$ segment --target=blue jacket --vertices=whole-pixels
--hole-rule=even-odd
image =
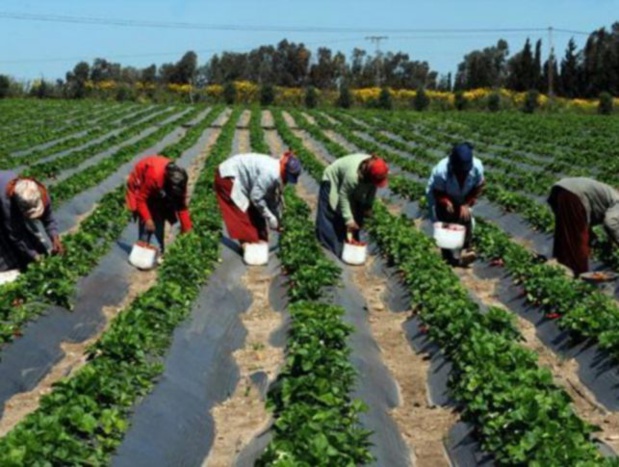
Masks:
[[[436,206],[435,191],[444,192],[454,204],[460,205],[465,204],[467,197],[484,183],[484,171],[482,161],[476,158],[473,159],[473,166],[467,175],[463,186],[461,187],[449,164],[449,158],[445,157],[435,165],[429,178],[426,189],[426,196],[432,220],[436,220],[435,207]]]

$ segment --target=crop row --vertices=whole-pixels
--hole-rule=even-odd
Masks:
[[[39,145],[51,142],[55,140],[67,137],[79,132],[87,130],[92,124],[93,121],[102,117],[98,116],[93,119],[92,112],[85,109],[69,122],[63,121],[67,116],[62,115],[58,115],[58,121],[53,121],[41,128],[25,133],[22,137],[18,137],[14,139],[9,139],[0,145],[0,153],[6,156],[21,149],[27,149]],[[107,113],[116,109],[113,107],[108,107],[103,111]]]
[[[11,101],[3,100],[2,113],[0,119],[2,126],[0,133],[1,137],[14,136],[13,140],[7,143],[12,145],[30,133],[36,132],[50,125],[56,126],[69,126],[72,122],[90,113],[92,115],[92,104],[57,101],[53,103],[36,101],[29,105],[28,101]],[[97,107],[101,109],[116,109],[122,106],[105,104]]]
[[[23,156],[16,157],[12,157],[5,162],[12,165],[21,164],[29,166],[38,165],[39,161],[44,160],[48,160],[58,153],[63,152],[70,152],[90,143],[94,140],[118,128],[122,129],[136,122],[157,112],[161,112],[162,108],[154,107],[148,107],[136,113],[134,109],[122,109],[97,122],[92,122],[92,126],[82,134],[78,134],[61,140],[56,143],[46,147],[32,150]]]
[[[289,304],[288,311],[292,319],[286,352],[286,362],[277,381],[268,394],[268,406],[275,416],[273,439],[256,465],[326,465],[337,466],[360,465],[370,462],[372,458],[369,449],[369,432],[360,427],[359,415],[365,408],[361,402],[351,398],[357,374],[350,361],[350,350],[347,340],[353,329],[342,321],[343,308],[326,303],[324,299],[328,289],[337,286],[341,271],[323,252],[314,235],[310,209],[305,202],[296,195],[293,188],[285,189],[286,208],[282,222],[283,231],[280,237],[280,258],[283,272],[287,278]],[[250,124],[250,137],[253,150],[267,155],[270,151],[265,141],[259,112],[254,111]],[[281,114],[275,124],[281,128]]]
[[[124,199],[125,188],[122,184],[117,188],[104,196],[95,209],[81,224],[78,231],[64,236],[63,240],[66,250],[65,255],[50,257],[38,263],[31,264],[16,282],[2,287],[0,299],[0,344],[6,343],[20,333],[19,329],[23,324],[37,315],[47,306],[51,304],[70,308],[78,279],[88,273],[108,250],[113,241],[119,236],[129,220],[129,214],[126,209]],[[182,140],[166,150],[171,158],[195,143],[203,132],[218,116],[219,111],[212,111],[207,117],[189,131]],[[134,154],[142,150],[144,146],[135,145],[130,153]],[[157,137],[167,134],[168,129]]]
[[[462,418],[474,426],[484,450],[493,454],[500,465],[572,465],[602,462],[601,456],[590,438],[593,428],[574,415],[569,396],[555,385],[550,372],[538,366],[536,354],[520,346],[517,342],[520,337],[514,325],[512,315],[493,307],[483,314],[452,270],[435,251],[433,241],[413,227],[410,221],[390,215],[386,208],[378,204],[369,231],[384,254],[399,271],[410,295],[413,308],[428,328],[430,338],[438,344],[453,366],[450,381],[450,393],[464,408]]]
[[[594,428],[584,423],[572,412],[569,396],[553,384],[551,374],[537,365],[536,355],[517,344],[518,334],[511,316],[500,309],[492,308],[485,313],[474,303],[449,266],[445,264],[435,251],[434,243],[404,218],[391,215],[381,203],[376,204],[374,217],[370,223],[370,233],[392,265],[397,267],[410,294],[413,307],[430,330],[430,337],[439,344],[454,366],[451,382],[451,395],[464,406],[463,418],[473,424],[480,436],[483,448],[494,455],[499,463],[511,465],[530,463],[574,465],[579,462],[601,462],[601,457],[590,437]]]
[[[557,322],[561,328],[570,331],[575,340],[591,339],[619,360],[619,308],[616,301],[602,293],[594,287],[567,276],[563,268],[540,262],[539,256],[513,241],[508,234],[490,222],[480,219],[476,228],[475,245],[478,251],[488,260],[494,264],[503,264],[512,277],[514,284],[523,287],[526,301],[547,314],[562,318]],[[417,200],[423,193],[423,185],[400,177],[389,185],[392,191],[408,199]]]
[[[522,185],[544,187],[544,183],[548,183],[548,179],[544,179],[540,174],[530,174],[519,178],[516,170],[514,176],[496,172],[486,173],[487,184],[484,192],[484,196],[507,212],[515,212],[519,214],[535,229],[548,233],[554,233],[554,217],[549,207],[536,201],[530,197],[511,190],[522,189]],[[427,177],[431,169],[431,165],[420,160],[402,156],[396,153],[386,150],[385,147],[359,136],[346,124],[337,125],[338,132],[351,142],[369,152],[375,152],[380,154],[403,169],[420,177]],[[602,232],[600,228],[595,228],[599,238],[604,239],[594,243],[593,250],[596,257],[611,267],[619,267],[619,253],[610,248],[610,242]],[[370,130],[371,135],[378,137],[382,143],[404,150],[398,142],[374,131]],[[428,148],[418,147],[413,150],[413,156],[420,156],[422,160],[432,160]],[[304,124],[304,128],[317,138],[329,139],[315,127],[301,120]],[[416,185],[414,181],[402,179],[397,182],[400,187]],[[323,127],[334,125],[319,115],[316,120]],[[536,192],[544,192],[537,187]],[[412,190],[417,192],[417,187]],[[331,147],[335,144],[331,141]],[[403,130],[400,135],[405,134]]]
[[[94,144],[92,144],[85,148],[77,150],[58,158],[45,162],[34,165],[24,171],[24,175],[40,179],[57,177],[61,171],[77,166],[97,154],[101,153],[110,148],[152,127],[158,122],[164,121],[179,111],[175,109],[170,110],[151,116],[142,121],[144,115],[140,114],[137,116],[124,119],[121,123],[122,131]]]
[[[24,420],[0,442],[0,464],[9,466],[50,464],[55,465],[107,465],[127,430],[132,409],[138,398],[151,391],[163,369],[160,357],[169,346],[174,329],[188,314],[201,286],[209,276],[217,263],[221,230],[221,221],[212,185],[212,174],[216,166],[229,154],[239,113],[235,111],[226,125],[206,161],[190,203],[193,214],[194,231],[177,239],[168,250],[165,263],[160,269],[156,285],[140,296],[121,314],[114,320],[111,326],[89,351],[90,362],[73,376],[55,385],[53,392],[41,400],[40,408]]]

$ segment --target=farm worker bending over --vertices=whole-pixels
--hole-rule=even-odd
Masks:
[[[31,262],[40,260],[47,253],[62,254],[64,249],[59,237],[57,224],[52,213],[51,200],[46,188],[37,181],[27,178],[22,178],[12,171],[0,171],[0,271],[7,271],[13,269],[23,269]]]
[[[389,168],[384,160],[374,155],[364,154],[353,154],[338,159],[325,169],[320,187],[316,223],[316,233],[319,241],[340,258],[348,232],[352,234],[355,240],[359,241],[359,231],[363,227],[364,221],[371,213],[377,189],[387,186]]]
[[[215,172],[215,190],[224,221],[230,238],[235,239],[243,246],[248,243],[268,242],[268,227],[274,230],[280,229],[280,216],[282,200],[282,188],[286,183],[296,184],[302,169],[300,161],[292,153],[287,152],[279,160],[268,155],[253,153],[236,155],[221,163]]]
[[[589,262],[590,244],[593,234],[591,227],[598,225],[603,225],[605,230],[614,243],[619,244],[619,192],[610,186],[589,178],[577,177],[575,178],[564,178],[552,186],[548,201],[555,215],[555,225],[553,255],[560,263],[572,269],[576,276],[589,271]]]
[[[167,158],[159,155],[145,156],[138,162],[128,177],[126,197],[126,202],[129,210],[133,213],[134,219],[139,220],[139,240],[150,243],[153,233],[158,241],[162,254],[164,251],[164,228],[166,219],[170,224],[175,224],[179,219],[182,233],[190,232],[192,225],[187,203],[187,185],[188,177],[186,171]]]
[[[464,247],[464,251],[460,259],[463,265],[475,259],[475,252],[466,252],[471,246],[474,221],[472,214],[472,209],[485,184],[483,165],[481,161],[473,156],[473,147],[469,142],[454,144],[449,155],[438,162],[432,171],[427,184],[426,193],[431,220],[435,222],[443,222],[459,224],[465,226],[466,232]],[[455,261],[452,250],[442,250],[443,257],[453,265]]]

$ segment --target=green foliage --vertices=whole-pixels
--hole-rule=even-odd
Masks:
[[[526,92],[522,110],[525,113],[530,114],[534,113],[539,106],[539,98],[540,94],[538,90],[532,89]]]
[[[318,103],[318,96],[316,88],[313,86],[308,86],[306,89],[305,98],[304,103],[305,101],[305,106],[310,109],[312,109],[316,107]]]
[[[416,90],[416,94],[413,100],[413,108],[418,111],[422,111],[427,110],[430,104],[430,99],[425,91],[424,87],[420,87]]]
[[[339,90],[339,95],[337,101],[337,106],[346,109],[350,108],[352,105],[352,98],[349,87],[346,83],[341,83]]]
[[[613,97],[609,92],[604,92],[599,95],[598,112],[601,115],[611,115],[613,111]]]
[[[487,100],[487,107],[489,111],[494,112],[501,110],[501,101],[500,94],[497,92],[493,92],[488,95]]]
[[[223,93],[224,102],[228,105],[232,105],[236,102],[237,94],[236,86],[233,81],[229,81],[224,84]]]
[[[380,92],[379,98],[378,101],[378,107],[384,110],[390,110],[393,108],[393,104],[391,94],[388,88],[384,87],[383,87]]]
[[[265,107],[273,104],[275,100],[275,90],[273,84],[263,84],[260,89],[260,105]]]
[[[464,92],[461,90],[459,90],[455,92],[454,97],[454,103],[455,107],[458,111],[462,111],[466,109],[468,105],[468,101],[464,95]]]
[[[6,98],[9,94],[10,88],[11,83],[9,77],[5,75],[0,75],[0,99]]]
[[[88,363],[73,376],[57,384],[52,392],[42,398],[40,407],[21,422],[5,437],[0,440],[0,465],[109,465],[112,454],[121,443],[136,401],[150,392],[163,369],[158,359],[170,344],[173,331],[186,317],[202,285],[218,260],[221,223],[216,199],[212,188],[212,171],[230,152],[236,123],[241,111],[235,111],[224,128],[208,159],[196,186],[191,202],[195,231],[177,238],[167,251],[165,264],[161,267],[156,285],[140,296],[112,322],[111,326],[88,352]],[[204,132],[202,128],[180,144],[193,143]]]

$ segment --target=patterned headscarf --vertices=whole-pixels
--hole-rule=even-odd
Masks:
[[[27,179],[20,179],[15,183],[14,190],[14,195],[17,205],[22,213],[29,219],[39,219],[43,214],[45,209],[45,205],[40,187],[35,181]]]

